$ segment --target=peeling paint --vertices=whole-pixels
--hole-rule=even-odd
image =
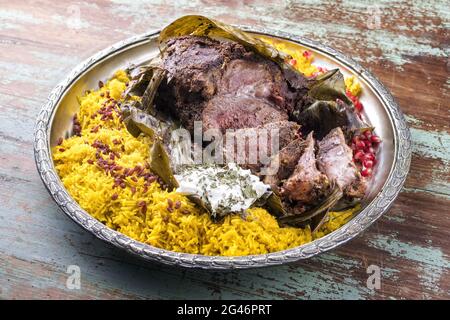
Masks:
[[[44,22],[43,21],[33,16],[32,14],[21,11],[14,10],[8,9],[3,9],[3,7],[0,11],[0,30],[5,29],[19,29],[21,24],[29,24],[36,25]]]
[[[426,265],[433,265],[440,268],[450,269],[450,262],[443,253],[441,249],[436,247],[423,247],[399,241],[384,235],[376,235],[367,241],[369,245],[388,252],[393,256],[400,257],[422,263]]]
[[[393,256],[402,258],[418,262],[420,265],[420,272],[418,275],[421,284],[425,287],[434,291],[439,289],[439,285],[443,274],[449,274],[450,270],[450,262],[440,248],[430,246],[428,247],[423,247],[399,241],[388,237],[384,235],[376,235],[367,241],[369,245],[388,252]]]
[[[414,128],[410,128],[412,139],[412,144],[413,152],[423,156],[444,161],[447,165],[450,161],[450,134],[444,131],[427,131],[420,129]]]
[[[412,125],[421,126],[423,123],[423,121],[415,118],[414,116],[410,115],[405,115],[405,119],[408,123],[408,124]]]
[[[420,271],[418,275],[420,280],[421,285],[430,290],[436,293],[443,293],[442,289],[440,287],[440,281],[444,271],[443,268],[442,268],[435,266],[429,266],[425,267],[420,267]]]

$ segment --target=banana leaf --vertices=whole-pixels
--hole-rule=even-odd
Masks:
[[[321,139],[329,132],[336,127],[344,127],[347,132],[353,132],[359,130],[363,131],[372,127],[360,119],[352,106],[339,101],[324,101],[320,100],[315,102],[298,115],[298,121],[302,126],[302,131],[307,132],[314,131],[316,138]]]
[[[160,51],[164,52],[166,47],[167,40],[171,38],[186,35],[205,36],[213,38],[226,39],[238,42],[248,49],[254,51],[266,57],[279,63],[282,63],[291,56],[277,50],[272,46],[253,36],[237,28],[219,21],[198,15],[187,15],[176,20],[162,30],[159,36]]]
[[[359,130],[363,131],[372,127],[363,121],[356,112],[352,102],[346,95],[344,78],[339,69],[335,69],[318,76],[311,84],[308,92],[308,96],[316,101],[303,110],[295,110],[293,114],[294,118],[302,125],[302,131],[307,132],[314,131],[316,138],[321,139],[331,130],[337,127],[344,127],[350,133]]]
[[[161,139],[156,139],[153,143],[150,152],[150,170],[158,175],[169,188],[171,190],[179,186],[177,181],[174,176],[170,163],[170,159],[164,146]]]
[[[122,107],[123,122],[124,122],[126,126],[128,131],[135,137],[139,136],[142,133],[148,136],[153,139],[160,137],[163,141],[167,143],[169,138],[172,127],[170,123],[163,121],[140,109],[132,105],[126,105]]]
[[[324,214],[328,211],[342,198],[343,194],[342,190],[336,185],[338,184],[333,184],[333,188],[328,196],[315,207],[301,214],[283,216],[278,218],[278,222],[282,225],[298,226],[302,226],[311,222],[311,220],[320,214]]]
[[[352,104],[352,101],[347,97],[346,92],[346,88],[343,74],[341,73],[339,69],[334,69],[318,76],[311,82],[310,87],[308,93],[309,96],[317,100],[332,101],[339,99],[343,101],[347,104]]]
[[[153,70],[153,74],[145,91],[142,96],[141,105],[142,103],[142,109],[147,112],[150,113],[155,110],[153,103],[157,93],[157,91],[161,83],[164,78],[166,73],[164,69],[158,68],[154,68]]]
[[[267,198],[265,206],[268,208],[271,213],[278,217],[286,216],[287,214],[286,210],[285,210],[281,200],[279,196],[273,192],[272,192],[270,196]]]

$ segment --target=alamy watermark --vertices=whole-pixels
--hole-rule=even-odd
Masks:
[[[369,276],[366,283],[367,288],[373,290],[377,290],[381,289],[381,270],[379,266],[373,264],[367,267],[366,273],[370,275]]]
[[[72,290],[79,290],[81,287],[81,270],[79,266],[77,265],[69,265],[66,272],[69,276],[67,277],[66,284],[67,289]]]

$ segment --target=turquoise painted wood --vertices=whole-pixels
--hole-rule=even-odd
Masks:
[[[260,299],[439,299],[450,298],[450,169],[450,96],[448,32],[450,13],[447,1],[361,1],[234,1],[184,0],[171,4],[166,1],[36,1],[30,0],[14,1],[0,0],[0,298],[11,299],[29,298],[84,299],[100,298],[115,299],[133,298],[142,299],[192,298],[205,299],[253,298]],[[353,57],[380,78],[393,93],[407,117],[413,135],[413,156],[411,172],[404,189],[392,209],[366,232],[346,245],[319,257],[285,266],[232,272],[215,272],[184,270],[142,262],[97,240],[66,218],[49,197],[36,172],[32,151],[32,137],[35,118],[51,89],[79,62],[106,46],[135,34],[162,27],[179,15],[199,13],[233,23],[256,25],[285,30],[321,41],[338,49]],[[79,265],[81,272],[81,289],[72,291],[66,287],[68,265]],[[367,267],[377,265],[381,271],[381,287],[372,289],[367,286]]]

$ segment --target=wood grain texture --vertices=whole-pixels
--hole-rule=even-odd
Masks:
[[[113,299],[160,299],[173,298],[226,299],[230,298],[283,299],[446,299],[450,298],[450,123],[449,36],[450,14],[447,1],[385,1],[375,5],[373,1],[238,1],[186,0],[173,2],[165,1],[48,1],[30,0],[14,1],[0,0],[0,298]],[[413,153],[411,172],[402,193],[390,211],[362,235],[336,250],[309,260],[284,266],[234,272],[213,272],[184,270],[142,262],[99,241],[66,218],[51,199],[40,181],[35,168],[32,150],[32,137],[35,118],[50,91],[75,65],[104,47],[135,34],[160,28],[180,15],[199,13],[231,23],[254,25],[285,30],[323,42],[351,56],[374,73],[392,92],[406,115],[412,129]],[[67,265],[78,265],[81,269],[81,290],[66,289]],[[373,264],[381,268],[381,289],[367,289],[367,267]]]

